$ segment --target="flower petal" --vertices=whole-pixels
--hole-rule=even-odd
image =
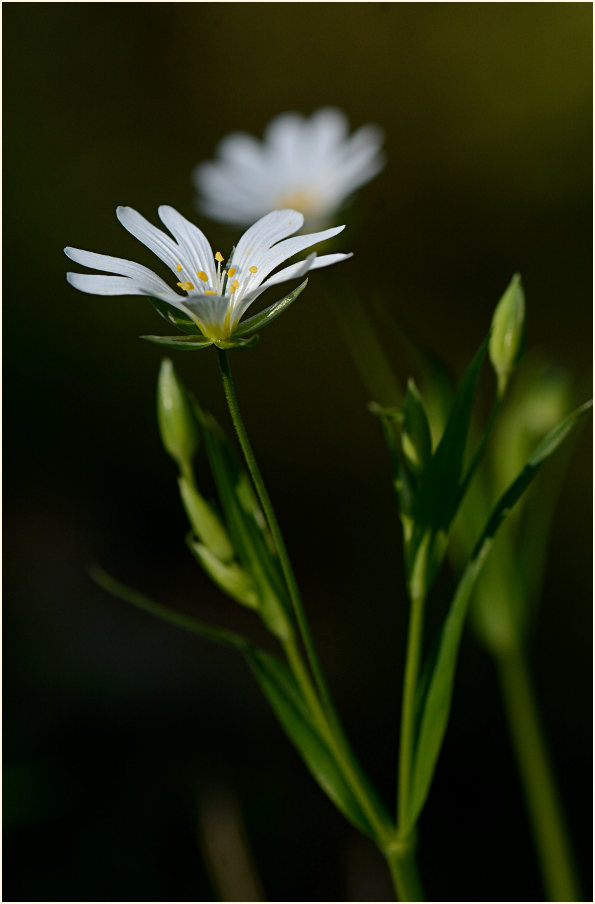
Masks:
[[[162,279],[145,266],[128,260],[75,248],[68,247],[63,250],[72,261],[86,267],[119,275],[132,278],[138,285],[145,286],[150,290],[145,294],[155,294],[170,293],[171,289]]]
[[[174,241],[165,233],[153,225],[134,209],[129,207],[119,206],[116,211],[116,215],[125,229],[152,251],[171,269],[173,273],[177,273],[177,264],[185,265],[189,273],[192,269],[190,260],[180,260],[180,250]]]
[[[204,270],[214,284],[216,273],[215,263],[211,246],[201,230],[185,218],[171,206],[161,205],[158,209],[159,217],[170,231],[177,241],[179,246],[184,249],[186,258],[192,262],[192,275],[195,276],[197,270]]]
[[[239,241],[233,255],[232,264],[240,269],[246,265],[259,267],[265,255],[273,244],[291,235],[301,228],[304,219],[301,213],[292,209],[274,210],[261,218],[246,231]]]
[[[101,295],[132,295],[136,294],[147,295],[148,293],[139,287],[134,280],[127,277],[83,274],[71,272],[67,272],[66,276],[67,280],[72,286],[85,293]]]

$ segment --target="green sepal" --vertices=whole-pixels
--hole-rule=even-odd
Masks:
[[[247,336],[252,334],[268,325],[287,309],[305,288],[308,281],[307,279],[290,293],[261,312],[240,323],[234,332],[234,336]]]
[[[176,308],[161,299],[153,297],[148,297],[149,301],[160,316],[164,319],[171,325],[175,326],[183,332],[201,336],[201,334],[197,324],[188,317],[186,317]]]
[[[214,344],[221,349],[242,349],[252,347],[259,339],[259,335],[252,335],[248,338],[242,338],[237,335],[237,329],[227,340],[213,340]]]
[[[411,778],[410,803],[405,831],[413,828],[425,803],[430,788],[449,718],[458,651],[469,600],[497,531],[513,507],[523,494],[542,466],[561,444],[577,422],[592,406],[592,402],[587,402],[576,410],[541,441],[517,477],[497,502],[475,546],[454,594],[441,634],[425,695],[420,707],[419,729],[416,740]]]
[[[179,351],[191,351],[205,348],[213,344],[213,340],[204,337],[200,338],[193,336],[166,336],[144,335],[139,337],[154,344]]]
[[[261,651],[251,650],[246,653],[246,658],[261,688],[289,739],[295,747],[317,783],[340,811],[353,825],[365,834],[373,838],[374,834],[365,815],[342,775],[326,743],[319,733],[308,706],[293,677],[284,664],[275,657]]]

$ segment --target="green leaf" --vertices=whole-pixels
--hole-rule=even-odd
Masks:
[[[306,278],[297,288],[280,300],[270,306],[260,313],[240,323],[234,332],[234,336],[248,336],[268,325],[287,309],[305,288],[308,281]]]
[[[157,416],[160,434],[165,449],[178,463],[181,469],[189,468],[192,460],[200,445],[200,435],[196,416],[186,389],[180,380],[170,359],[166,358],[162,360],[158,378],[157,391]]]
[[[444,548],[444,538],[456,513],[460,498],[459,491],[473,402],[481,365],[486,352],[489,340],[485,339],[458,386],[444,432],[438,446],[426,468],[415,498],[412,512],[414,524],[412,539],[408,551],[408,571],[410,584],[414,579],[423,583],[425,592],[440,561]]]
[[[196,323],[189,318],[181,314],[179,310],[160,299],[152,297],[148,297],[148,299],[158,314],[170,324],[175,326],[183,332],[200,336],[202,335]]]
[[[213,340],[204,337],[186,336],[166,336],[144,335],[139,338],[161,346],[180,351],[186,351],[202,349],[207,347],[213,344]]]
[[[91,578],[101,587],[112,595],[144,611],[180,628],[199,635],[205,639],[244,651],[251,649],[249,641],[242,636],[229,631],[208,625],[182,613],[174,611],[139,592],[120,583],[98,566],[92,566],[89,570]]]
[[[351,823],[370,837],[375,836],[367,819],[345,780],[325,742],[320,736],[307,705],[292,675],[282,662],[275,657],[260,651],[249,651],[245,656],[259,684],[283,728],[317,782],[330,799]]]
[[[457,587],[441,633],[436,659],[421,710],[420,726],[415,749],[407,830],[414,826],[423,807],[429,791],[447,726],[451,703],[458,650],[471,593],[492,544],[494,536],[507,515],[523,494],[542,466],[564,440],[579,418],[591,408],[592,402],[587,402],[576,410],[545,437],[535,450],[520,473],[496,504],[478,541]]]

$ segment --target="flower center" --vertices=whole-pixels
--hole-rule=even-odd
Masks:
[[[317,215],[320,211],[322,206],[322,200],[319,192],[314,190],[300,189],[288,192],[280,196],[274,205],[278,209],[292,208],[302,213],[305,217]]]

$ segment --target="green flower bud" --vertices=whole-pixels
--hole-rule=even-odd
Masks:
[[[187,515],[195,535],[217,558],[224,562],[228,562],[234,558],[234,551],[226,531],[217,514],[187,478],[180,476],[178,480],[181,498]]]
[[[520,276],[516,273],[499,302],[493,315],[489,345],[489,356],[497,376],[498,384],[498,394],[501,398],[505,393],[510,376],[520,357],[522,350],[524,335],[525,305],[525,298]]]
[[[420,394],[413,379],[409,379],[403,411],[403,417],[401,435],[401,447],[409,469],[412,475],[417,476],[424,471],[432,455],[432,444],[431,433],[427,417]]]
[[[205,546],[199,543],[191,542],[190,547],[194,555],[205,571],[221,589],[239,603],[253,609],[258,608],[258,598],[253,584],[248,574],[236,562],[224,563]]]
[[[187,470],[188,464],[198,449],[200,436],[196,419],[188,394],[177,376],[171,360],[164,359],[161,366],[158,380],[157,401],[157,410],[160,433],[165,449],[178,463],[182,471]]]

